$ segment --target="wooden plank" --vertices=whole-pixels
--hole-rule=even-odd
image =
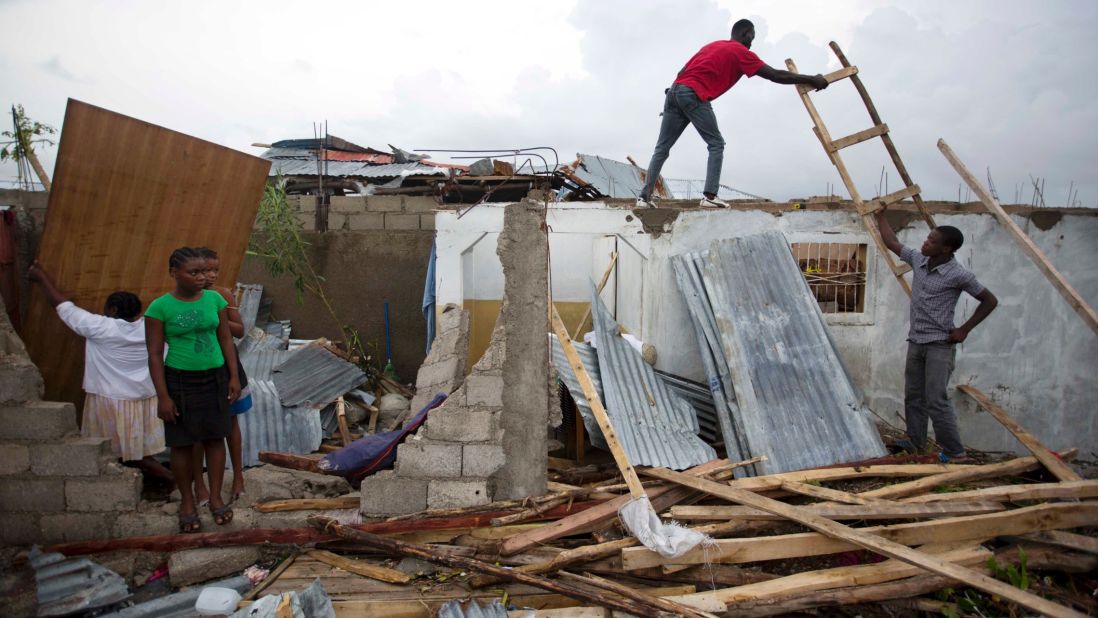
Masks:
[[[288,499],[255,503],[252,508],[259,512],[265,513],[304,510],[327,510],[356,508],[360,506],[361,498],[354,496],[347,497],[316,499]]]
[[[390,583],[402,584],[411,581],[412,577],[405,573],[400,571],[344,557],[325,550],[311,550],[307,554],[310,558],[350,573],[377,580]]]
[[[962,542],[1002,535],[1019,535],[1047,529],[1070,528],[1087,524],[1087,518],[1098,517],[1098,503],[1056,503],[1039,505],[995,513],[940,519],[930,521],[864,528],[858,529],[867,534],[883,537],[894,543],[909,545],[943,542]],[[621,554],[624,568],[630,571],[669,563],[682,564],[702,564],[708,561],[730,564],[740,564],[760,561],[823,555],[856,549],[858,545],[851,541],[832,538],[817,532],[760,537],[719,539],[709,548],[697,548],[671,561],[643,547],[624,549]]]
[[[937,487],[970,481],[1016,475],[1036,469],[1041,465],[1035,457],[1025,457],[998,463],[972,467],[964,470],[954,470],[908,482],[887,486],[861,493],[867,497],[886,498],[893,499],[927,492]],[[1060,454],[1065,457],[1074,456],[1074,449]]]
[[[649,604],[673,616],[683,616],[689,618],[717,618],[716,616],[707,612],[699,611],[693,608],[674,601],[659,597],[652,596],[644,592],[591,574],[583,575],[563,571],[559,573],[559,577],[593,587],[603,589],[622,596]]]
[[[1053,483],[1042,483],[996,486],[973,490],[954,492],[933,493],[901,499],[905,503],[913,503],[955,501],[970,501],[993,500],[1011,502],[1038,500],[1098,498],[1098,480],[1084,480],[1071,482]]]
[[[617,250],[610,253],[610,260],[597,286],[597,291],[600,295],[612,273],[618,257]],[[581,337],[583,329],[587,322],[591,312],[591,307],[589,303],[582,317],[573,332],[573,338]]]
[[[920,194],[922,189],[917,185],[912,185],[898,191],[870,200],[867,204],[866,210],[870,215],[884,207],[901,202],[906,199],[912,198]],[[866,214],[864,211],[859,214]]]
[[[241,597],[241,601],[238,603],[238,607],[242,607],[255,598],[277,580],[281,574],[285,572],[294,562],[297,557],[296,552],[286,558],[273,570],[268,575],[265,579],[257,584]]]
[[[854,66],[849,66],[824,75],[824,77],[830,84],[840,80],[852,77],[858,73],[858,69]]]
[[[888,133],[888,126],[882,123],[873,127],[855,133],[834,141],[830,145],[831,152],[834,152],[869,140],[884,135]]]
[[[1023,539],[1067,549],[1098,555],[1098,538],[1069,532],[1049,530],[1025,535]]]
[[[346,416],[346,404],[341,394],[336,401],[336,409],[338,429],[341,437],[341,441],[344,447],[348,446],[352,442]]]
[[[920,568],[898,560],[889,560],[882,563],[809,571],[762,582],[671,598],[685,605],[702,608],[722,607],[721,612],[726,611],[727,605],[747,601],[758,602],[795,594],[857,585],[861,586],[888,582],[923,574]],[[980,547],[968,547],[939,553],[932,549],[923,548],[927,553],[945,561],[966,566],[977,566],[985,563],[993,553]]]
[[[738,489],[753,491],[781,490],[785,481],[799,482],[844,480],[858,478],[896,478],[929,476],[954,471],[966,471],[986,468],[987,466],[956,464],[904,464],[902,465],[869,465],[854,467],[844,467],[822,468],[773,474],[739,479],[727,482],[729,486]],[[645,474],[646,470],[641,469],[641,473]]]
[[[233,284],[239,272],[271,163],[267,160],[71,99],[66,110],[48,204],[48,213],[37,256],[76,305],[99,312],[109,294],[120,289],[135,293],[146,304],[175,286],[168,274],[168,257],[175,248],[185,245],[208,245],[221,255],[221,281]],[[45,381],[45,400],[73,402],[80,410],[83,403],[82,379],[85,343],[59,320],[37,285],[31,287],[26,320],[20,334]]]
[[[884,502],[881,499],[861,496],[852,493],[796,481],[792,480],[787,480],[782,482],[781,488],[786,491],[815,498],[846,504],[870,504]]]
[[[633,498],[639,498],[645,496],[645,491],[617,436],[598,394],[590,378],[556,309],[550,301],[552,325],[567,358],[603,434],[604,439],[608,446]]]
[[[832,520],[860,520],[938,518],[991,513],[1003,511],[1005,507],[998,502],[985,501],[981,502],[937,503],[916,503],[912,504],[884,502],[860,505],[813,504],[800,507],[807,511]],[[673,519],[682,521],[779,520],[785,519],[784,517],[749,507],[735,506],[698,506],[685,505],[671,507],[671,515]]]
[[[1015,222],[1011,219],[998,202],[960,160],[944,140],[938,139],[938,148],[958,173],[976,194],[984,205],[1014,239],[1071,307],[1094,333],[1098,335],[1098,314],[1052,264],[1044,253]]]
[[[1039,440],[1016,421],[1002,408],[995,403],[983,392],[970,385],[959,385],[957,389],[971,397],[1019,440],[1044,466],[1052,474],[1060,481],[1079,481],[1084,479],[1046,447]]]
[[[778,501],[746,491],[734,489],[718,483],[665,469],[653,469],[657,477],[728,500],[768,511],[785,517],[829,536],[914,565],[934,573],[951,577],[965,582],[970,586],[1001,597],[1033,610],[1058,618],[1083,616],[1078,612],[972,570],[948,562],[863,530],[851,528]],[[1098,505],[1080,505],[1066,505],[1077,508],[1093,521],[1098,517]],[[1046,509],[1057,505],[1043,505]],[[938,543],[948,541],[934,539]],[[929,522],[931,526],[939,522]]]

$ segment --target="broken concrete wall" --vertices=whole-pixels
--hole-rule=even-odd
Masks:
[[[429,353],[418,371],[415,384],[416,390],[410,408],[412,417],[429,404],[438,393],[449,394],[459,387],[464,378],[468,344],[469,314],[455,304],[449,304],[438,313],[436,335]]]
[[[824,315],[842,359],[873,410],[893,424],[902,427],[903,368],[909,304],[855,214],[845,207],[766,203],[738,204],[727,210],[677,209],[670,203],[654,212],[631,211],[625,204],[556,204],[548,210],[554,300],[558,305],[584,302],[591,280],[598,280],[603,271],[608,238],[619,254],[617,271],[603,298],[626,327],[659,350],[657,368],[704,382],[704,374],[694,337],[677,325],[690,323],[667,256],[707,248],[713,240],[773,230],[782,231],[791,242],[862,243],[869,245],[865,312]],[[1098,341],[999,224],[978,204],[931,203],[938,224],[959,226],[968,239],[956,257],[1001,299],[998,310],[959,347],[953,384],[971,383],[988,393],[1052,448],[1098,449],[1098,424],[1090,412],[1098,403],[1093,377],[1098,371]],[[462,302],[463,298],[489,299],[502,280],[500,267],[484,242],[502,229],[503,207],[483,204],[459,220],[451,213],[438,213],[438,303]],[[1091,209],[1035,209],[1007,206],[1007,210],[1086,300],[1098,307],[1098,242],[1098,211]],[[960,393],[952,395],[967,444],[978,449],[1024,451],[1014,438]],[[911,205],[891,209],[901,241],[917,247],[928,232]],[[958,320],[970,315],[977,303],[964,295],[958,306]]]

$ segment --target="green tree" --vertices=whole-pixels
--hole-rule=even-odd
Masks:
[[[13,160],[17,165],[17,172],[20,184],[26,189],[30,189],[30,170],[27,165],[31,166],[48,192],[50,188],[50,182],[34,151],[35,144],[54,145],[53,141],[46,136],[57,134],[56,128],[33,120],[26,116],[23,105],[12,105],[13,130],[0,133],[8,141],[0,142],[0,161]]]

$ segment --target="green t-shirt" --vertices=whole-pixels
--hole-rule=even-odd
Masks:
[[[227,301],[216,291],[205,290],[199,299],[189,302],[182,301],[168,293],[156,299],[148,306],[144,316],[163,321],[168,352],[164,362],[166,366],[182,370],[199,371],[217,368],[225,363],[217,337],[219,321],[218,312],[228,306]]]

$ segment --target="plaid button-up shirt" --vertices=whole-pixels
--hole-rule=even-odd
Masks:
[[[947,341],[954,326],[954,317],[956,305],[962,290],[975,297],[985,290],[972,273],[959,264],[955,258],[929,269],[929,258],[911,247],[904,246],[900,254],[901,260],[911,265],[913,270],[912,292],[911,296],[909,341],[920,344]]]

